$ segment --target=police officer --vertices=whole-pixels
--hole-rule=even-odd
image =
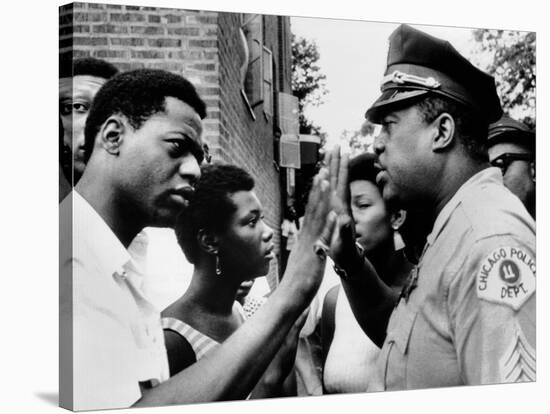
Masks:
[[[489,158],[492,165],[501,169],[505,186],[518,196],[532,216],[536,218],[536,185],[535,162],[535,133],[524,124],[504,115],[500,120],[490,125],[489,130]]]
[[[447,42],[433,37],[406,25],[402,25],[391,34],[386,71],[381,86],[382,94],[366,113],[367,118],[383,126],[374,146],[381,172],[377,176],[384,198],[409,210],[424,210],[431,220],[431,230],[419,261],[401,294],[392,294],[353,245],[353,231],[345,196],[338,201],[344,205],[336,222],[330,250],[357,320],[373,341],[382,346],[373,380],[369,383],[368,391],[391,390],[535,380],[535,225],[518,198],[505,188],[500,171],[489,166],[486,147],[488,125],[501,117],[502,113],[493,78],[474,67]]]

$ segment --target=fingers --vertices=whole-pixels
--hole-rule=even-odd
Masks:
[[[329,161],[328,168],[329,166],[330,183],[330,187],[333,192],[336,189],[338,184],[338,175],[340,164],[340,146],[335,146],[329,153]]]
[[[334,211],[330,211],[327,216],[326,222],[322,232],[319,238],[320,241],[327,246],[330,246],[334,229],[336,224],[337,219],[337,215]]]
[[[308,201],[306,208],[306,213],[304,219],[304,229],[308,228],[314,237],[318,236],[322,230],[328,212],[330,207],[330,186],[327,180],[328,176],[328,171],[324,167],[314,178]]]
[[[337,186],[332,188],[336,191],[336,196],[341,203],[344,208],[347,208],[349,203],[348,198],[349,193],[348,178],[349,154],[343,154],[340,159],[339,168],[337,174]]]
[[[354,248],[355,244],[355,235],[353,222],[350,216],[346,214],[343,214],[337,217],[337,225],[338,229],[344,248],[347,249]]]

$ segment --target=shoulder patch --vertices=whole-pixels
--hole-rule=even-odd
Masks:
[[[516,310],[520,309],[527,299],[535,292],[536,282],[536,266],[535,261],[525,249],[520,247],[501,247],[493,251],[482,261],[477,274],[477,295],[481,299],[496,303],[504,304]]]

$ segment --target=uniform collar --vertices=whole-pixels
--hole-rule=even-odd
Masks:
[[[426,246],[424,252],[430,244],[431,246],[443,229],[449,220],[451,215],[456,208],[474,188],[484,184],[491,183],[503,184],[502,175],[500,169],[494,167],[490,167],[480,171],[471,177],[464,183],[447,203],[436,218],[432,231],[428,236]]]

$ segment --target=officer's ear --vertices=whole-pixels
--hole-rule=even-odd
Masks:
[[[434,129],[434,134],[432,142],[432,151],[437,152],[442,151],[449,148],[452,145],[455,133],[455,122],[453,118],[449,113],[443,112],[432,122]]]
[[[531,177],[534,184],[535,182],[536,184],[536,170],[535,161],[532,161],[530,164]]]
[[[390,217],[390,222],[393,229],[397,231],[404,223],[406,219],[407,215],[406,211],[402,209],[401,209],[396,212],[392,213]]]
[[[208,230],[204,229],[200,229],[197,234],[197,241],[201,250],[209,254],[214,255],[218,253],[219,247],[219,238],[212,232]]]
[[[99,145],[107,152],[112,155],[118,156],[120,151],[120,147],[123,141],[124,133],[127,127],[120,116],[116,115],[111,115],[103,124],[100,130],[99,139]]]

